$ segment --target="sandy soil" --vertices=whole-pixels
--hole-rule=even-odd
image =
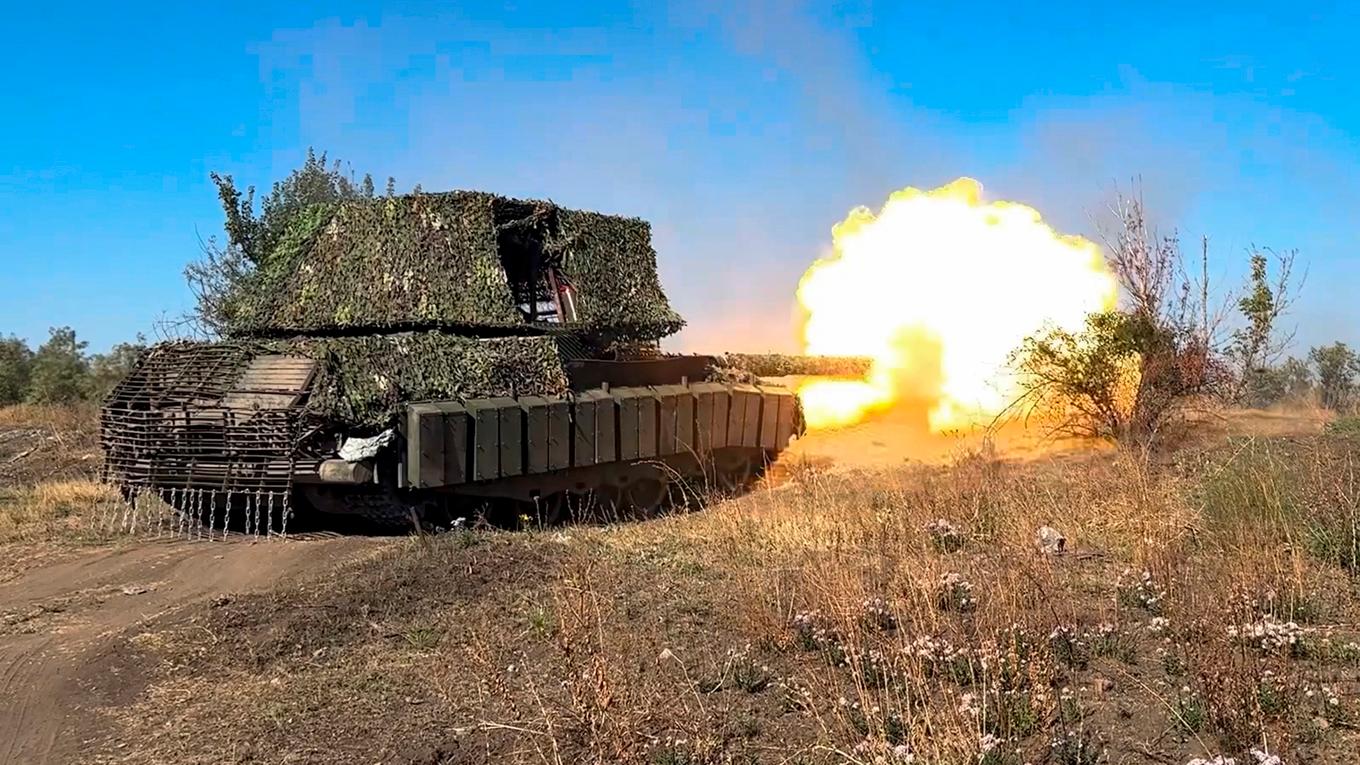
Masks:
[[[78,762],[83,744],[100,735],[98,719],[89,709],[132,700],[145,684],[136,674],[137,663],[125,653],[126,639],[156,624],[172,622],[184,611],[232,594],[267,589],[311,571],[375,549],[391,540],[321,536],[289,540],[155,541],[82,551],[57,563],[37,568],[0,586],[0,763],[28,764]]]

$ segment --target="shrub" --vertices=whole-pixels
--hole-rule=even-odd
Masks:
[[[88,344],[78,340],[75,331],[69,327],[52,328],[48,341],[41,346],[33,357],[27,397],[32,403],[49,404],[69,403],[82,399],[88,391],[89,364],[84,352]]]
[[[1343,342],[1337,342],[1332,345],[1312,348],[1309,353],[1309,358],[1316,368],[1319,388],[1323,405],[1332,409],[1341,409],[1351,404],[1355,396],[1356,378],[1360,373],[1360,357]]]
[[[26,343],[18,337],[11,336],[7,338],[0,338],[0,406],[16,404],[24,400],[29,386],[33,353]]]

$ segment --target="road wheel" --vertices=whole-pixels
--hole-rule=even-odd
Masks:
[[[625,489],[625,497],[631,511],[641,517],[652,517],[659,513],[669,498],[669,486],[668,482],[659,478],[639,478],[630,482]]]
[[[610,523],[620,520],[621,510],[624,503],[623,491],[620,487],[611,485],[604,485],[593,488],[584,498],[578,518],[591,522]]]
[[[744,450],[729,449],[715,452],[714,457],[715,476],[718,487],[725,492],[738,492],[748,487],[754,478],[755,474],[755,457]]]

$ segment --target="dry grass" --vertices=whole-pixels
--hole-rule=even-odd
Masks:
[[[945,467],[838,473],[794,465],[782,485],[689,514],[647,523],[509,533],[468,533],[417,542],[309,585],[222,605],[187,628],[144,638],[164,665],[142,704],[119,712],[124,760],[140,762],[421,762],[878,763],[1009,763],[1187,762],[1193,757],[1228,753],[1250,764],[1252,748],[1285,754],[1285,762],[1346,762],[1355,749],[1360,656],[1353,549],[1360,496],[1349,444],[1322,437],[1290,442],[1249,439],[1160,468],[1127,455],[1015,465],[975,456]],[[1049,557],[1035,551],[1034,531],[1044,524],[1063,530],[1069,553]]]
[[[0,488],[0,543],[48,541],[99,536],[100,525],[121,501],[115,490],[105,484],[88,480],[62,480],[41,483],[34,486]]]
[[[22,404],[6,406],[0,406],[0,428],[13,427],[37,427],[59,432],[93,433],[97,431],[98,419],[98,406],[92,403],[83,403],[68,405],[50,405]]]
[[[26,569],[68,554],[85,545],[111,542],[131,542],[133,538],[123,532],[119,519],[125,514],[125,505],[114,489],[105,484],[87,479],[48,480],[34,485],[0,485],[0,583],[6,582]]]
[[[97,411],[92,405],[59,406],[17,405],[0,408],[0,491],[51,481],[64,481],[70,479],[92,479],[98,476],[99,466]]]

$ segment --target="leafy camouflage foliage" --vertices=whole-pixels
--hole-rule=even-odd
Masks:
[[[269,194],[262,199],[260,215],[255,213],[255,188],[251,186],[242,191],[236,187],[232,176],[212,173],[211,177],[218,189],[226,220],[224,224],[230,246],[238,248],[254,265],[262,265],[269,259],[298,216],[314,206],[352,199],[374,198],[374,185],[371,175],[365,175],[361,182],[356,182],[338,159],[329,165],[326,151],[319,154],[309,147],[304,164],[290,173],[285,179],[274,184]],[[389,178],[389,196],[392,182]]]
[[[497,221],[501,205],[553,210],[552,226],[545,234],[545,249],[577,291],[578,321],[583,328],[619,337],[653,339],[675,332],[683,323],[669,306],[659,284],[649,228],[645,221],[557,208],[547,203],[519,202],[480,192],[445,192],[313,206],[296,216],[268,259],[262,261],[237,298],[234,310],[235,336],[344,330],[510,328],[523,325],[499,251]]]
[[[266,267],[286,237],[295,231],[298,219],[313,207],[351,200],[374,198],[374,186],[371,176],[365,175],[361,182],[338,160],[330,163],[325,152],[318,154],[309,148],[304,164],[275,185],[260,201],[260,213],[256,212],[255,188],[238,189],[231,175],[211,174],[224,212],[225,246],[213,238],[203,243],[201,258],[185,267],[185,277],[197,300],[195,311],[187,323],[210,335],[221,336],[236,328],[240,293],[252,279],[258,269]],[[394,180],[388,178],[388,197],[394,194]]]
[[[554,339],[547,337],[470,338],[432,331],[334,338],[302,338],[266,343],[268,351],[309,357],[319,361],[319,376],[313,387],[310,408],[322,418],[360,427],[379,427],[391,423],[406,402],[518,395],[558,395],[566,391],[567,383]]]
[[[456,193],[395,197],[370,203],[312,207],[298,217],[243,298],[239,316],[243,332],[307,332],[326,329],[387,328],[478,325],[509,328],[518,322],[503,270],[497,259],[490,195]]]

